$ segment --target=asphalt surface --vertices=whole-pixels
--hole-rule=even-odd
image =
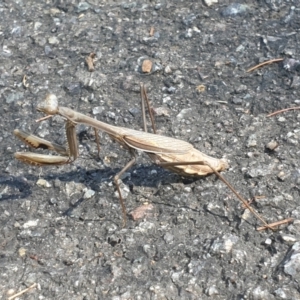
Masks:
[[[220,1],[208,7],[208,1],[80,1],[0,1],[0,60],[1,115],[0,232],[0,294],[4,300],[35,284],[33,288],[21,295],[19,299],[252,299],[300,299],[300,208],[299,204],[300,170],[300,110],[293,110],[268,117],[271,112],[300,105],[299,48],[300,6],[298,1],[266,0],[262,1]],[[263,224],[247,211],[223,182],[213,174],[199,179],[182,177],[157,166],[143,153],[139,153],[137,163],[125,173],[121,190],[126,193],[127,225],[122,229],[122,212],[112,178],[130,161],[130,155],[103,132],[99,132],[101,151],[99,159],[93,130],[85,125],[77,125],[80,157],[73,164],[41,167],[27,165],[14,159],[14,153],[20,151],[51,152],[30,149],[13,135],[13,130],[17,128],[62,145],[66,143],[64,120],[57,116],[39,123],[34,122],[43,115],[35,109],[48,93],[56,94],[60,106],[65,106],[113,125],[141,130],[140,82],[146,86],[159,134],[187,141],[200,151],[218,159],[225,158],[229,163],[229,168],[221,174],[236,188],[269,223],[293,217],[293,222],[283,225],[276,232],[255,230]],[[285,59],[246,73],[247,69],[261,62],[276,58]],[[95,71],[89,73],[85,58],[95,52]],[[152,61],[150,72],[143,72],[144,60]]]

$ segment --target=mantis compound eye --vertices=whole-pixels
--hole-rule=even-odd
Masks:
[[[48,94],[44,100],[38,105],[37,110],[49,115],[54,115],[58,113],[58,102],[57,97],[53,94]]]

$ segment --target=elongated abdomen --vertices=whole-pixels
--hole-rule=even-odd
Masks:
[[[161,166],[179,174],[183,176],[205,176],[214,172],[209,166],[205,164],[206,162],[218,171],[222,171],[228,168],[228,162],[224,159],[220,159],[209,156],[201,152],[194,148],[193,147],[190,151],[184,154],[159,154],[147,153],[154,162],[159,162],[163,163],[165,162],[174,163],[178,163],[178,165],[166,166]],[[199,162],[199,164],[184,165],[180,165],[180,163],[187,163],[190,162]]]

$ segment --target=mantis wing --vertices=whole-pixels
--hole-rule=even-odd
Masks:
[[[133,135],[129,130],[125,135],[122,136],[123,140],[129,147],[146,152],[159,154],[164,153],[183,154],[187,153],[194,148],[190,143],[180,140],[169,137],[148,133],[136,131],[132,131]]]

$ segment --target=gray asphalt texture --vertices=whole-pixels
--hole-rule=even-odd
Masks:
[[[267,117],[269,112],[300,105],[299,48],[300,6],[298,1],[267,0],[234,2],[227,0],[208,6],[202,1],[70,1],[0,1],[0,60],[1,115],[0,230],[0,292],[3,300],[36,283],[35,287],[18,299],[252,299],[300,299],[300,208],[299,204],[300,170],[300,109]],[[139,154],[137,163],[124,176],[122,189],[129,192],[125,202],[129,217],[126,227],[122,229],[122,212],[112,179],[130,159],[130,154],[100,131],[101,154],[99,159],[93,130],[85,125],[77,125],[80,156],[73,164],[40,168],[17,161],[12,154],[18,151],[32,151],[12,134],[17,127],[59,144],[65,144],[64,121],[59,115],[40,123],[34,121],[43,115],[35,110],[37,105],[48,93],[56,94],[61,104],[113,125],[142,130],[139,84],[145,83],[156,118],[156,124],[160,134],[188,141],[197,149],[216,158],[226,158],[231,166],[222,175],[248,200],[255,199],[251,204],[269,223],[292,217],[294,222],[280,227],[276,232],[255,230],[262,224],[246,210],[229,189],[214,175],[198,179],[181,177],[153,164],[145,154]],[[246,69],[272,58],[285,58],[283,62],[273,63],[247,74]],[[95,72],[88,72],[85,58],[92,52],[96,53]],[[132,212],[148,204],[149,210],[138,220],[132,219]],[[142,73],[141,66],[146,58],[153,62],[151,73]]]

